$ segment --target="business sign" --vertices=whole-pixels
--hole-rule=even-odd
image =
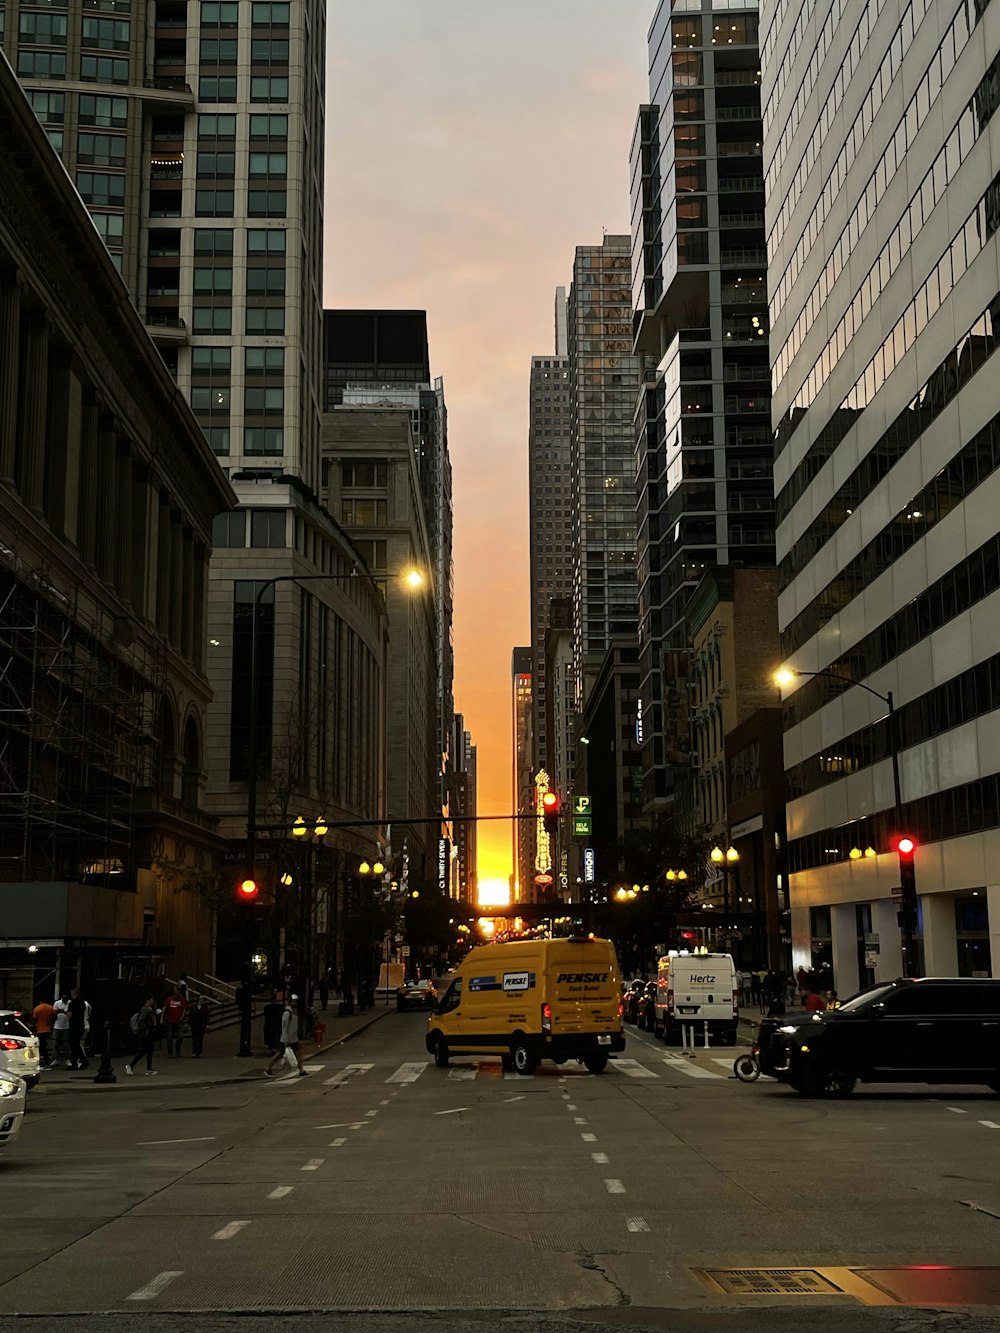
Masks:
[[[590,837],[592,833],[592,820],[589,815],[583,816],[573,815],[573,837]]]
[[[592,812],[591,799],[589,795],[575,795],[573,798],[573,805],[572,814],[582,816],[590,816]]]
[[[437,853],[437,878],[439,891],[447,896],[449,892],[450,862],[450,840],[446,838],[439,838]]]
[[[595,882],[596,878],[596,858],[594,848],[586,847],[583,852],[584,870],[584,879],[585,883],[591,884]]]

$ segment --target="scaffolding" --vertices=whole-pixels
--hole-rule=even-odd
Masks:
[[[100,607],[85,610],[78,591],[68,597],[49,581],[46,570],[27,567],[9,547],[0,547],[0,882],[82,881],[135,885],[136,793],[159,785],[160,741],[158,722],[166,685],[166,648],[161,643],[145,643],[133,620]]]

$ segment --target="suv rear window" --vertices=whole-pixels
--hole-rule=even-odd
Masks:
[[[31,1035],[30,1029],[17,1017],[13,1015],[8,1014],[6,1015],[0,1015],[0,1034],[6,1035],[27,1036]]]

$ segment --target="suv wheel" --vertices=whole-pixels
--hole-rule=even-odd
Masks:
[[[800,1091],[802,1095],[812,1098],[831,1096],[845,1097],[851,1094],[855,1088],[857,1080],[855,1076],[844,1071],[835,1070],[823,1060],[814,1056],[802,1071]]]

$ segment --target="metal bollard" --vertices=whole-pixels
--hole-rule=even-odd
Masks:
[[[709,1031],[708,1020],[703,1020],[704,1030],[704,1048],[709,1050]]]
[[[111,1060],[111,1023],[107,1019],[104,1024],[105,1034],[104,1050],[102,1053],[100,1066],[93,1080],[97,1084],[117,1084],[117,1078]]]

